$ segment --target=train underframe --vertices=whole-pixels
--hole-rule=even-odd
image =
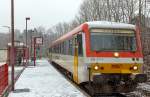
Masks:
[[[144,74],[138,74],[134,75],[130,74],[102,74],[100,75],[92,75],[92,78],[92,79],[91,81],[89,77],[89,80],[89,81],[83,82],[79,84],[78,85],[87,92],[91,95],[93,95],[99,93],[121,93],[130,92],[134,90],[135,90],[135,89],[137,85],[137,83],[141,82],[145,82],[147,79],[146,75]],[[53,66],[59,70],[63,75],[73,81],[73,74],[64,68],[62,67],[58,64],[54,62],[52,62]]]
[[[147,76],[144,74],[138,74],[134,75],[130,74],[102,74],[100,75],[94,75],[91,82],[91,80],[90,80],[86,82],[80,83],[81,87],[85,87],[83,88],[92,95],[94,94],[101,93],[126,93],[134,91],[137,86],[137,83],[141,82],[145,82],[147,80]]]
[[[115,85],[123,83],[128,84],[133,83],[137,83],[146,82],[147,81],[147,77],[146,74],[103,74],[99,75],[93,75],[93,83],[98,84],[110,84]]]

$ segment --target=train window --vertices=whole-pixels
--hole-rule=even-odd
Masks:
[[[55,50],[53,46],[52,51],[52,53],[56,53],[55,52],[54,50]]]
[[[59,44],[59,52],[61,55],[61,44]]]
[[[52,53],[54,53],[54,46],[52,49]]]
[[[63,46],[63,43],[65,42],[62,42],[61,45],[61,54],[63,54],[63,48],[64,50]]]
[[[69,55],[73,55],[72,48],[73,50],[73,40],[71,38],[69,41]]]
[[[69,41],[67,41],[69,40],[65,41],[65,54],[68,55],[69,55]]]
[[[59,45],[57,45],[57,53],[59,53]]]
[[[53,53],[53,48],[50,48],[50,53]]]
[[[77,36],[78,48],[78,54],[79,56],[83,56],[83,52],[82,39],[82,34],[78,34]]]
[[[60,45],[60,52],[62,55],[62,42]]]
[[[57,48],[57,52],[55,53],[59,53],[59,46],[58,44],[56,50]]]
[[[55,53],[57,53],[57,47],[55,45]]]
[[[57,53],[57,47],[55,45],[55,53]]]
[[[67,54],[65,52],[66,49],[65,42],[63,42],[63,54]]]
[[[60,43],[58,46],[58,55],[60,52]]]
[[[59,54],[61,54],[61,44],[59,44]]]
[[[53,47],[52,50],[53,53],[55,53],[55,47]]]
[[[113,33],[111,32],[99,32],[101,33],[95,32],[91,32],[91,50],[98,51],[103,51],[101,50],[110,51],[135,51],[136,49],[136,44],[135,35],[134,31],[130,31],[122,32],[122,30],[118,30],[121,32],[118,32],[114,33],[115,31]],[[97,42],[98,41],[100,42]]]
[[[64,43],[64,53],[66,56],[66,48],[67,50],[66,40]]]
[[[61,53],[64,54],[64,41],[61,45]]]
[[[55,53],[57,53],[57,45],[55,48]]]
[[[58,52],[56,50],[56,45],[54,48],[54,53]]]
[[[64,41],[62,44],[62,54],[64,54]]]
[[[52,51],[50,47],[49,49],[49,53],[53,52]]]
[[[59,54],[61,54],[61,44],[59,44]]]

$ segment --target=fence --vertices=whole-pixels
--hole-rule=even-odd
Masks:
[[[0,94],[1,96],[7,87],[8,85],[8,65],[6,64],[2,65],[0,67]]]

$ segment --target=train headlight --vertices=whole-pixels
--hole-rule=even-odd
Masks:
[[[133,66],[133,70],[138,70],[138,67],[137,66]]]
[[[99,68],[99,66],[95,65],[94,68],[94,70],[98,70]]]
[[[119,53],[117,52],[115,52],[114,55],[115,57],[119,57]]]

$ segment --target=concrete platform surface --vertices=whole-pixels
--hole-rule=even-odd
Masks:
[[[37,60],[35,68],[34,66],[28,66],[22,74],[16,83],[15,87],[15,91],[10,93],[8,97],[86,97],[85,95],[76,88],[69,82],[57,71],[49,63],[46,59],[42,59],[44,60]]]

